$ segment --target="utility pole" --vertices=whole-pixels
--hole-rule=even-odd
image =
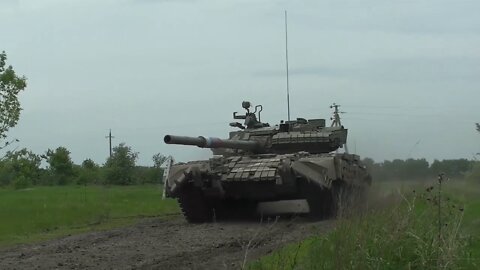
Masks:
[[[114,136],[112,136],[111,132],[111,128],[109,131],[109,135],[104,138],[108,138],[109,140],[109,149],[110,159],[112,156],[112,138],[114,138]]]

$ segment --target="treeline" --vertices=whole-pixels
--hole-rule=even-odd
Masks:
[[[160,167],[167,158],[159,153],[153,156],[154,167],[149,167],[137,166],[136,161],[138,157],[138,153],[133,151],[130,147],[124,144],[121,144],[113,148],[112,154],[103,165],[96,164],[93,160],[89,159],[84,160],[81,164],[74,164],[70,156],[70,151],[64,147],[59,147],[54,150],[48,149],[45,154],[38,155],[27,149],[23,149],[16,151],[8,151],[0,161],[0,186],[11,186],[17,189],[25,188],[37,185],[66,185],[73,184],[84,185],[88,184],[111,185],[128,185],[152,183],[159,183],[162,179],[163,171]],[[41,168],[42,161],[47,163],[47,167]]]
[[[130,185],[154,183],[161,183],[163,174],[161,166],[167,158],[159,153],[152,157],[154,166],[150,167],[137,166],[136,161],[139,155],[124,143],[113,148],[112,154],[103,165],[97,164],[92,159],[86,159],[80,164],[74,164],[70,156],[70,151],[64,147],[59,147],[54,150],[49,149],[44,154],[38,155],[27,149],[7,152],[0,162],[0,186],[11,186],[17,189],[38,185],[68,185],[72,184],[85,185],[89,184],[104,185]],[[374,181],[393,180],[419,180],[437,177],[441,173],[445,173],[448,178],[462,178],[466,177],[480,179],[480,162],[465,159],[443,160],[434,160],[431,164],[425,159],[409,159],[403,160],[397,159],[390,161],[376,162],[372,159],[366,157],[363,161],[372,175]],[[43,168],[41,162],[46,162],[47,166]]]
[[[405,159],[407,160],[396,159],[391,161],[387,160],[382,162],[376,162],[369,158],[365,158],[363,161],[371,173],[374,180],[378,181],[387,180],[417,180],[437,177],[439,174],[443,173],[450,178],[463,178],[467,177],[474,178],[480,176],[480,165],[477,161],[465,159],[435,160],[430,164],[426,159]]]

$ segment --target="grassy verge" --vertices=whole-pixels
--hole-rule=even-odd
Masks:
[[[471,182],[462,181],[458,181],[449,184],[448,187],[447,192],[455,195],[465,207],[465,213],[462,225],[462,230],[465,234],[470,236],[470,242],[469,240],[468,250],[476,260],[480,269],[480,181],[476,184],[472,184]],[[474,179],[478,181],[480,179]]]
[[[38,187],[22,190],[0,189],[0,246],[8,246],[13,244],[37,241],[86,231],[107,229],[132,223],[141,217],[156,216],[177,213],[179,208],[174,200],[161,200],[161,191],[158,185],[146,185],[144,186],[107,187],[97,186]]]
[[[480,232],[480,186],[466,183],[443,183],[440,204],[440,216],[438,201],[438,186],[433,184],[433,190],[428,186],[403,187],[403,191],[398,189],[387,194],[383,188],[378,193],[383,194],[370,201],[368,209],[354,214],[349,213],[338,220],[334,231],[326,235],[313,237],[299,243],[292,244],[250,264],[249,269],[478,269],[480,254],[478,236]]]

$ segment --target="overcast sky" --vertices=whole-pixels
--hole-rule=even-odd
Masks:
[[[112,128],[114,146],[124,142],[139,153],[139,164],[152,165],[151,156],[156,153],[170,154],[183,161],[208,157],[211,152],[194,147],[164,145],[164,134],[227,137],[233,111],[242,111],[241,102],[246,99],[255,104],[263,104],[262,120],[274,124],[286,118],[284,10],[288,10],[291,114],[293,118],[330,118],[329,105],[335,102],[342,105],[343,123],[349,130],[349,151],[377,160],[424,157],[428,159],[472,158],[480,149],[480,135],[475,132],[474,123],[480,121],[480,1],[442,0],[393,1],[377,0],[285,1],[263,0],[234,1],[204,0],[0,0],[0,50],[5,50],[16,71],[28,77],[28,87],[20,96],[23,109],[19,125],[10,131],[9,136],[20,140],[17,146],[29,148],[38,153],[61,146],[68,147],[76,164],[89,157],[102,165],[108,155],[108,130]]]

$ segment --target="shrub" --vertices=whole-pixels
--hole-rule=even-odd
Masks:
[[[99,167],[94,161],[90,159],[87,159],[83,161],[81,166],[75,166],[76,173],[77,177],[75,182],[80,185],[93,184],[100,184],[104,182],[101,178],[101,171]]]
[[[31,181],[23,175],[18,177],[13,180],[13,185],[14,189],[24,189],[32,185]]]
[[[475,162],[472,169],[468,175],[467,174],[467,179],[471,181],[476,181],[474,182],[480,183],[480,162],[476,161],[478,162]]]
[[[135,173],[136,183],[139,184],[157,184],[161,183],[163,175],[163,169],[155,167],[148,167],[138,166],[136,167],[135,168]]]
[[[113,148],[112,156],[108,158],[105,167],[105,180],[107,184],[114,184],[127,185],[134,184],[135,180],[134,175],[135,163],[138,157],[138,153],[133,151],[130,147],[125,145],[125,143],[122,143],[118,146]]]
[[[64,147],[59,147],[55,150],[48,149],[46,155],[47,161],[49,165],[49,170],[52,183],[53,182],[60,185],[64,185],[70,182],[74,175],[74,165],[70,157],[70,152]]]
[[[0,163],[0,185],[9,185],[11,184],[16,185],[16,182],[28,182],[30,186],[31,184],[35,184],[39,181],[41,169],[39,167],[41,162],[41,158],[37,155],[30,151],[24,148],[18,151],[13,152],[11,151],[7,152],[4,159]]]

